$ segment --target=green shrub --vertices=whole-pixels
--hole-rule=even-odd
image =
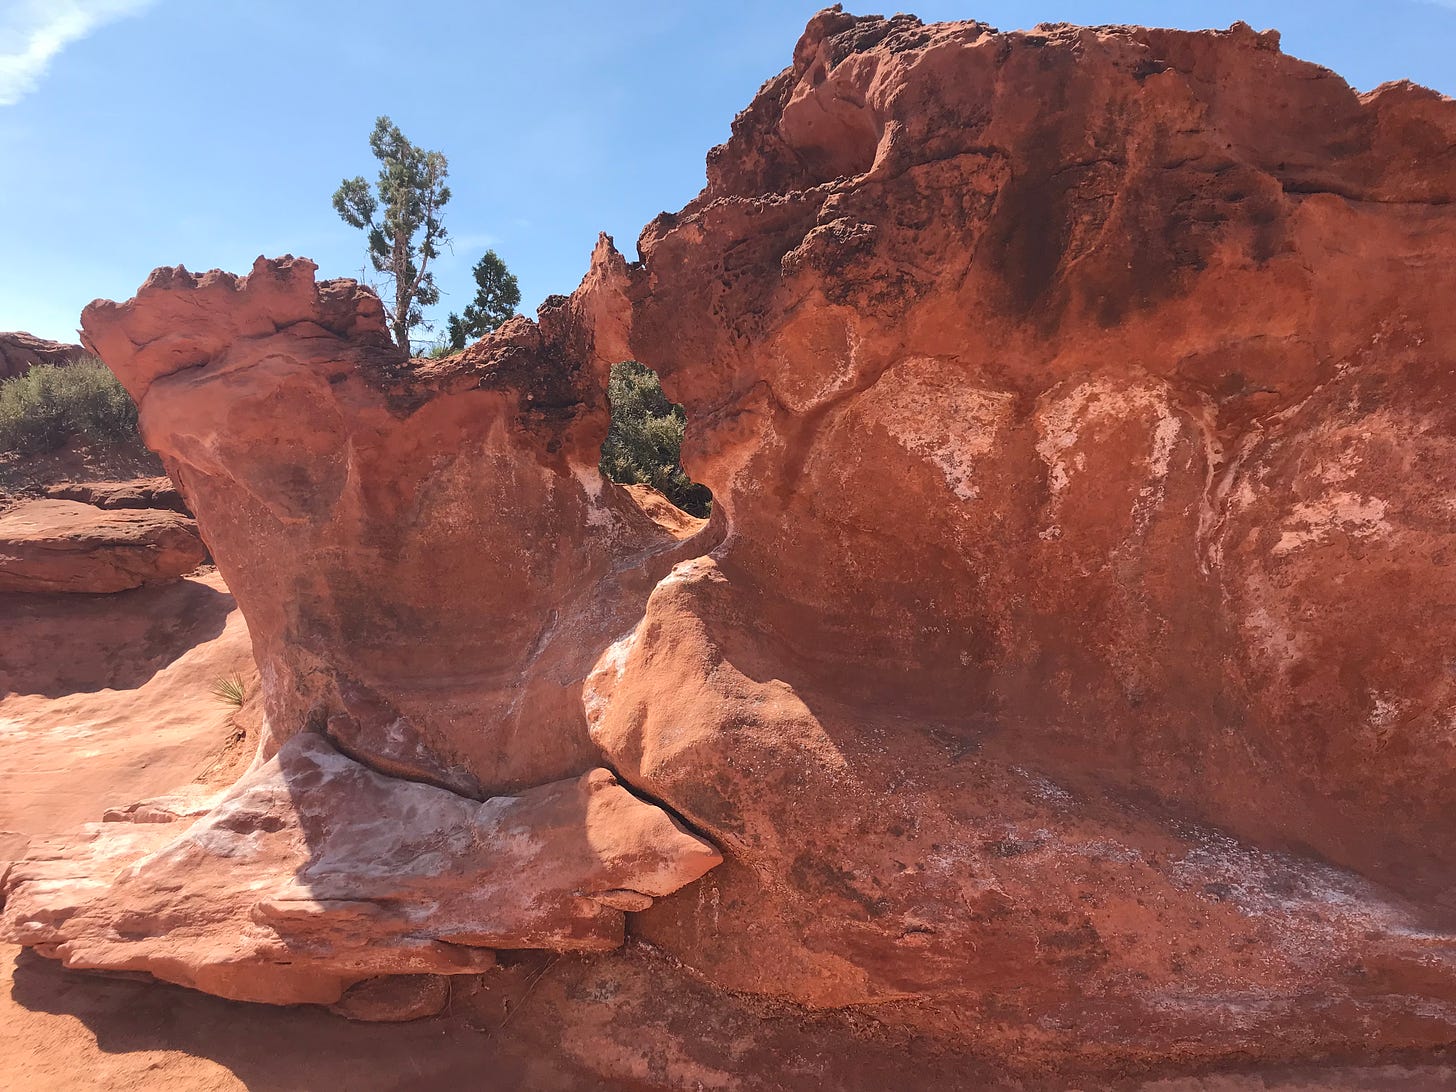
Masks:
[[[229,676],[221,676],[216,679],[210,689],[210,694],[221,703],[239,708],[244,704],[246,688],[241,675],[235,674]]]
[[[140,447],[136,407],[114,374],[97,358],[88,356],[64,366],[36,365],[22,375],[0,382],[0,451],[28,455],[52,451],[77,436],[90,443],[132,443]]]
[[[647,484],[665,495],[674,505],[695,516],[706,517],[711,510],[711,493],[706,487],[691,481],[681,464],[680,455],[686,420],[682,406],[669,403],[653,370],[633,360],[612,365],[608,393],[612,423],[601,453],[600,472],[618,484]]]

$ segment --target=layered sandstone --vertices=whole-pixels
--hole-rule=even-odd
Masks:
[[[646,228],[630,265],[604,239],[579,290],[443,363],[398,360],[373,296],[298,259],[260,260],[248,278],[160,269],[131,302],[89,307],[85,333],[140,403],[143,433],[179,482],[251,627],[269,715],[265,760],[320,739],[373,773],[477,799],[577,777],[600,763],[721,848],[722,867],[635,917],[630,928],[704,987],[825,1011],[830,1040],[881,1033],[1032,1065],[1075,1067],[1429,1046],[1456,1042],[1456,766],[1450,617],[1456,605],[1455,401],[1456,104],[1405,83],[1359,95],[1332,73],[1280,53],[1277,35],[1048,26],[1028,33],[853,16],[824,11],[711,157],[704,194]],[[686,468],[714,491],[713,521],[675,534],[595,473],[609,364],[630,357],[654,366],[689,416]],[[91,927],[60,922],[42,943],[96,945]],[[119,881],[88,920],[104,924],[130,905]],[[6,906],[14,932],[43,917]]]
[[[164,459],[211,540],[225,543],[216,560],[249,620],[260,665],[278,680],[265,692],[271,730],[267,751],[313,722],[347,751],[397,772],[478,797],[574,776],[595,764],[597,752],[584,730],[580,689],[599,649],[636,623],[649,591],[676,559],[708,548],[680,541],[653,521],[631,496],[604,484],[595,468],[608,413],[592,347],[594,318],[564,302],[535,324],[514,319],[492,339],[442,363],[403,362],[388,339],[378,298],[347,281],[315,285],[311,261],[260,261],[248,278],[160,269],[132,302],[88,307],[88,334],[138,401],[143,437]]]
[[[85,350],[81,345],[50,341],[25,332],[0,332],[0,380],[13,378],[24,374],[37,364],[60,365],[69,364],[84,354]]]
[[[721,859],[713,849],[620,787],[606,770],[480,803],[434,787],[378,774],[342,755],[316,734],[290,739],[273,759],[249,772],[203,816],[179,831],[171,816],[127,815],[128,821],[90,824],[81,838],[36,845],[5,879],[7,936],[79,968],[142,972],[221,996],[277,1004],[339,1002],[348,988],[383,975],[462,974],[491,967],[494,948],[610,949],[622,944],[625,915],[701,876]],[[113,875],[115,884],[97,889],[95,877]]]
[[[105,509],[73,500],[46,499],[24,502],[0,514],[0,592],[59,592],[110,593],[177,579],[201,565],[207,554],[193,520],[176,512],[150,508]]]
[[[119,361],[133,344],[136,369],[116,368],[141,408],[141,428],[212,535],[253,548],[225,550],[218,566],[249,622],[267,715],[257,770],[183,832],[169,807],[122,809],[78,837],[38,846],[9,872],[0,934],[82,968],[138,971],[233,998],[280,1004],[342,1002],[342,1012],[379,1013],[351,988],[380,976],[459,975],[491,966],[493,948],[603,949],[622,943],[626,919],[719,863],[717,850],[599,770],[581,713],[581,685],[599,649],[634,623],[654,583],[710,529],[700,521],[667,521],[629,492],[606,488],[596,474],[591,429],[606,426],[604,395],[560,362],[582,355],[578,318],[539,328],[519,320],[490,345],[431,369],[405,365],[384,336],[378,299],[346,282],[316,287],[308,261],[260,262],[249,278],[159,272],[134,304],[99,306],[95,338]],[[231,316],[215,330],[197,308]]]
[[[56,499],[77,501],[104,509],[164,509],[191,516],[174,484],[166,476],[122,481],[100,481],[66,482],[48,486],[43,491],[45,496]]]

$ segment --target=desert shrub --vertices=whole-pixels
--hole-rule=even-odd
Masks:
[[[210,689],[210,693],[215,699],[224,704],[239,708],[244,704],[246,687],[242,677],[237,674],[227,676],[221,676],[216,679]]]
[[[19,376],[0,382],[0,451],[32,455],[57,449],[76,436],[90,443],[141,443],[138,431],[136,406],[114,375],[98,358],[88,356],[64,366],[38,365]]]
[[[705,486],[692,482],[681,465],[681,447],[687,419],[681,406],[668,402],[656,374],[643,364],[631,360],[612,366],[608,390],[612,423],[601,453],[600,472],[618,484],[647,484],[665,495],[674,505],[695,516],[707,517],[711,506],[711,493]]]

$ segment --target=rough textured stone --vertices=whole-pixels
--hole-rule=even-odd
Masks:
[[[121,509],[109,511],[76,501],[49,499],[24,502],[0,514],[0,592],[61,592],[110,593],[177,579],[196,568],[207,556],[193,520],[174,512],[154,509]]]
[[[579,687],[601,648],[636,623],[651,586],[680,558],[704,549],[658,525],[627,492],[605,486],[596,468],[607,416],[604,388],[590,350],[592,320],[565,303],[535,325],[519,318],[461,356],[437,363],[403,363],[387,338],[378,299],[349,282],[314,283],[310,261],[259,262],[248,278],[158,270],[131,303],[95,303],[86,312],[87,335],[139,402],[142,435],[159,452],[212,540],[229,544],[216,560],[250,623],[261,668],[277,681],[265,690],[274,747],[315,717],[342,747],[381,768],[478,796],[576,775],[599,760],[582,718]]]
[[[162,509],[179,512],[185,515],[191,514],[173,483],[165,477],[139,479],[128,481],[89,481],[76,483],[68,482],[49,486],[43,491],[49,498],[78,501],[104,509]]]
[[[615,895],[628,890],[650,902],[696,879],[722,859],[710,845],[683,830],[662,811],[631,796],[606,769],[481,803],[434,787],[379,775],[339,753],[318,735],[292,737],[274,758],[253,770],[192,825],[138,821],[91,824],[83,838],[35,844],[0,882],[0,938],[32,946],[76,968],[139,972],[229,998],[272,1003],[335,1003],[357,982],[383,975],[459,974],[480,971],[494,963],[493,948],[609,949],[623,943],[625,918]]]
[[[402,1022],[439,1015],[450,999],[449,977],[440,975],[391,975],[363,981],[349,988],[338,1002],[331,1006],[331,1010],[351,1020],[366,1022]]]
[[[571,777],[600,762],[721,846],[724,865],[635,918],[633,931],[707,987],[823,1011],[831,1040],[852,1044],[868,1023],[915,1045],[915,1059],[966,1048],[1022,1068],[1134,1066],[1437,1046],[1456,1042],[1455,688],[1450,618],[1456,605],[1456,372],[1456,103],[1403,83],[1359,96],[1332,73],[1281,54],[1276,35],[1053,26],[1016,34],[828,11],[813,18],[787,70],[766,85],[710,159],[705,193],[646,228],[631,266],[603,239],[580,288],[450,360],[404,363],[389,349],[377,301],[348,281],[313,282],[311,262],[260,260],[248,278],[160,269],[131,302],[89,307],[84,329],[141,405],[142,427],[193,505],[253,631],[270,721],[268,755],[320,731],[371,768],[478,796]],[[714,491],[714,519],[680,539],[595,474],[609,364],[629,357],[653,366],[689,416],[686,469]],[[596,902],[618,914],[641,906],[629,886]]]
[[[81,345],[50,341],[24,332],[0,332],[0,381],[22,375],[36,364],[64,365],[72,362],[87,351]]]
[[[589,291],[631,300],[625,355],[652,365],[690,417],[685,462],[727,518],[727,543],[658,586],[636,633],[603,659],[592,731],[618,770],[720,842],[729,861],[696,894],[645,914],[641,932],[715,982],[822,1005],[917,1001],[886,1017],[952,1035],[963,1020],[1012,1051],[1066,1050],[1096,1026],[1091,1056],[1294,1052],[1369,1041],[1433,1044],[1456,1038],[1456,947],[1448,911],[1456,865],[1451,608],[1456,605],[1452,390],[1456,105],[1408,84],[1358,95],[1332,73],[1282,55],[1273,36],[1058,27],[1002,36],[974,23],[938,27],[824,12],[710,159],[707,191],[643,232],[641,264]]]

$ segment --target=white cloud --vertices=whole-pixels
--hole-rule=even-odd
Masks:
[[[122,18],[140,14],[157,0],[0,0],[0,106],[12,105],[36,88],[52,60],[69,44],[85,37],[101,26]]]
[[[451,235],[450,242],[456,252],[467,251],[473,252],[478,249],[487,249],[500,245],[501,240],[498,235],[487,232],[478,232],[459,235]]]

